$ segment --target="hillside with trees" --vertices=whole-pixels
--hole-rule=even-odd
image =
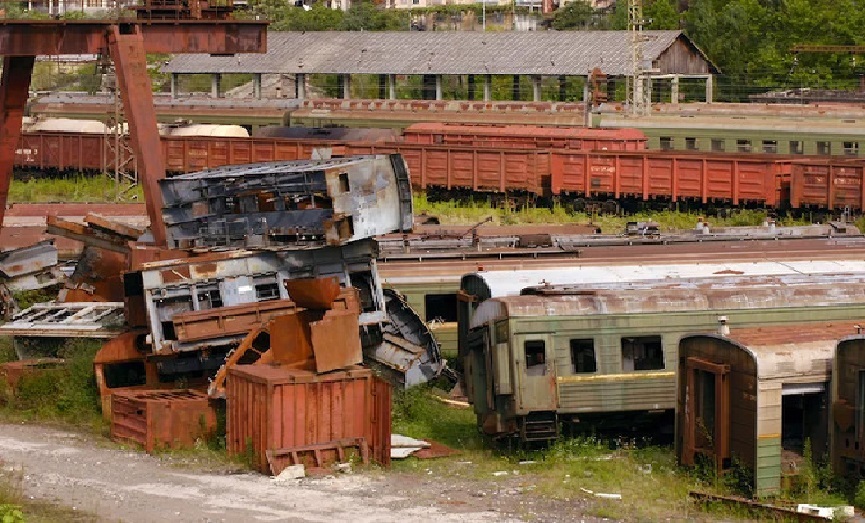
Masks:
[[[827,53],[793,53],[790,48],[797,44],[848,45],[865,45],[865,34],[862,30],[865,19],[865,10],[860,0],[644,0],[645,29],[682,29],[722,71],[717,83],[717,99],[744,100],[749,94],[774,90],[809,87],[815,89],[859,89],[861,75],[865,75],[865,54]],[[371,1],[354,2],[347,12],[330,9],[319,1],[307,9],[289,6],[281,0],[254,0],[249,3],[254,13],[272,21],[273,30],[409,30],[412,26],[412,17],[421,14],[445,16],[481,16],[480,5],[450,5],[410,10],[386,9]],[[606,12],[595,10],[584,0],[574,0],[543,21],[546,26],[558,30],[580,30],[627,29],[627,0],[619,0],[615,8]],[[499,11],[527,12],[523,8],[488,6],[486,15]]]

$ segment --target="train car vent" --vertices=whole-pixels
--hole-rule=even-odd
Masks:
[[[855,123],[858,122],[854,119],[843,119],[842,122],[845,123]]]

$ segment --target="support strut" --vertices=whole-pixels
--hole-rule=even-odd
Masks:
[[[6,56],[3,60],[3,70],[0,79],[0,225],[4,218],[9,189],[13,173],[15,153],[20,137],[24,111],[28,98],[28,92],[35,60],[35,56]]]
[[[108,37],[109,51],[115,65],[116,75],[129,130],[133,152],[138,161],[139,172],[144,191],[146,207],[154,242],[158,245],[165,245],[165,227],[161,214],[163,203],[158,181],[165,178],[165,168],[162,156],[161,143],[153,103],[151,81],[147,74],[146,55],[143,36],[137,26],[125,26],[132,30],[128,33],[121,33],[122,26],[111,26]]]

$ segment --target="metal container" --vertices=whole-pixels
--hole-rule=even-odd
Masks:
[[[862,211],[864,194],[863,189],[863,172],[865,172],[865,163],[860,159],[815,159],[798,161],[793,164],[790,180],[790,207],[795,208],[806,208],[811,207],[823,209]]]
[[[734,204],[761,203],[772,206],[778,204],[780,179],[789,175],[791,160],[783,157],[745,153],[737,154],[718,154],[652,151],[634,152],[573,152],[558,150],[552,152],[552,167],[551,190],[554,195],[576,195],[590,197],[620,198],[633,197],[644,200],[659,198],[675,201],[690,200],[699,202],[722,201]]]
[[[141,444],[148,453],[160,448],[179,448],[193,445],[198,439],[206,437],[216,430],[216,416],[205,393],[193,390],[125,390],[112,393],[111,422],[110,433],[113,441],[128,441]]]
[[[286,465],[303,462],[308,468],[318,468],[347,459],[353,448],[364,461],[373,460],[389,466],[390,444],[390,388],[375,378],[370,370],[359,367],[323,374],[269,365],[240,365],[230,369],[226,389],[227,411],[227,447],[230,455],[249,455],[254,467],[261,472],[278,474]]]

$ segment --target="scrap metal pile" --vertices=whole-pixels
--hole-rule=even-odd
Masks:
[[[203,171],[160,181],[167,245],[155,245],[138,231],[89,215],[83,224],[51,220],[51,232],[85,242],[85,253],[61,296],[74,302],[43,305],[22,312],[0,328],[0,333],[44,339],[62,332],[64,337],[111,337],[94,359],[105,414],[110,413],[112,391],[167,389],[179,382],[207,389],[211,398],[225,398],[226,380],[233,367],[257,363],[278,363],[284,368],[314,376],[339,369],[357,374],[363,360],[400,387],[413,386],[439,375],[443,367],[438,345],[420,318],[397,293],[383,291],[376,268],[377,246],[371,236],[410,230],[412,219],[410,184],[405,163],[398,154],[323,161],[276,162]]]

